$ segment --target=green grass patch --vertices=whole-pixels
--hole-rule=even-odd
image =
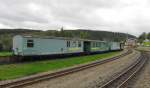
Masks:
[[[0,56],[12,56],[13,55],[12,52],[0,52]]]
[[[28,63],[18,64],[2,65],[0,65],[0,80],[4,80],[17,78],[22,77],[29,75],[34,74],[41,72],[52,71],[68,67],[78,65],[76,64],[81,64],[97,60],[111,57],[120,53],[119,51],[117,52],[112,52],[103,54],[91,55],[86,56],[74,57],[69,58],[65,59],[50,60],[46,61],[40,61]]]
[[[144,46],[149,46],[150,48],[150,42],[144,42]]]

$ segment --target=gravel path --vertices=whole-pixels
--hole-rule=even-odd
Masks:
[[[134,80],[134,84],[133,84],[129,87],[134,88],[150,88],[150,59],[149,58],[145,66],[140,72],[141,73],[136,74],[139,75],[132,80],[133,82]],[[149,52],[149,57],[150,57],[150,53]]]
[[[119,72],[134,62],[140,54],[138,53],[140,52],[134,51],[133,53],[120,59],[104,64],[82,71],[72,74],[62,77],[59,77],[59,78],[46,81],[44,81],[40,83],[34,84],[27,87],[24,88],[96,88],[98,84],[99,85],[100,85],[105,81],[113,75],[111,74],[115,74]]]
[[[138,47],[137,49],[139,50],[150,51],[150,47]]]

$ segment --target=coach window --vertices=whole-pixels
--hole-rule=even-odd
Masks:
[[[78,42],[78,47],[81,47],[81,41]]]
[[[95,47],[95,42],[93,42],[93,47]]]
[[[34,41],[32,40],[27,40],[27,47],[30,48],[34,47]]]
[[[97,48],[98,44],[96,41],[96,46]]]
[[[97,42],[95,42],[95,47],[97,47]]]
[[[104,46],[104,43],[100,44],[103,46]]]
[[[70,47],[70,41],[67,41],[67,47]]]
[[[73,46],[76,47],[76,41],[73,41]]]
[[[101,43],[99,43],[99,47],[101,47]]]

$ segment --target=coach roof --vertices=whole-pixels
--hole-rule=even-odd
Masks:
[[[107,42],[105,41],[95,40],[87,39],[73,38],[64,37],[60,37],[48,36],[38,36],[24,35],[15,35],[18,36],[25,38],[33,38],[46,39],[53,39],[66,40],[74,40],[87,41],[94,41],[97,42],[95,41],[100,42]]]

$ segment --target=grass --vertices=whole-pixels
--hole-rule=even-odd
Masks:
[[[12,52],[0,52],[0,56],[12,56]]]
[[[41,72],[52,71],[68,67],[78,65],[76,64],[81,64],[97,60],[111,57],[120,53],[119,51],[117,52],[112,52],[103,54],[91,55],[87,56],[73,57],[65,59],[54,60],[42,61],[33,62],[29,63],[17,64],[4,65],[0,65],[0,80],[4,80],[17,78],[22,77],[33,74],[39,73]]]
[[[144,46],[150,46],[150,42],[144,42]]]

